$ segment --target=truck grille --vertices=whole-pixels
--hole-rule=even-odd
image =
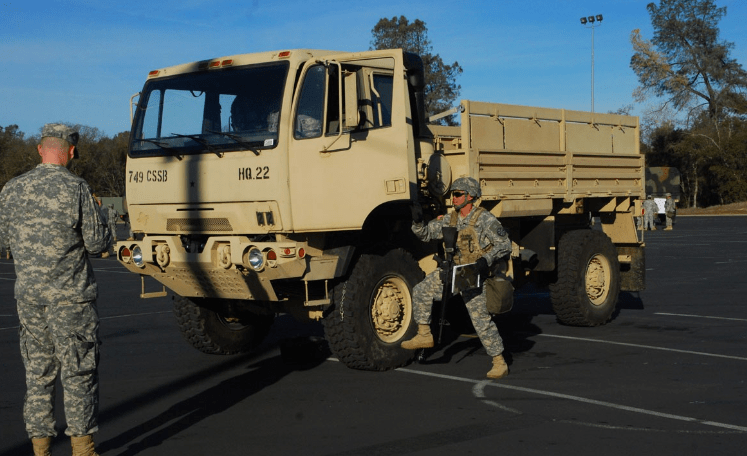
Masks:
[[[166,227],[167,231],[186,231],[193,232],[216,231],[224,232],[233,231],[231,224],[226,218],[168,218]]]

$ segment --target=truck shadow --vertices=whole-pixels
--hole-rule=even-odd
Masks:
[[[161,386],[127,402],[102,412],[100,421],[104,422],[128,413],[177,390],[184,390],[220,374],[235,371],[239,372],[215,385],[175,403],[154,417],[141,421],[136,425],[97,445],[97,449],[101,454],[109,452],[122,456],[136,455],[149,448],[157,447],[170,438],[214,415],[222,413],[279,381],[284,377],[295,371],[312,369],[325,361],[329,355],[328,348],[322,339],[314,335],[315,331],[297,336],[295,329],[274,330],[256,353],[239,356],[226,363],[206,369],[187,378]],[[280,348],[280,354],[262,359],[261,354],[276,348]]]

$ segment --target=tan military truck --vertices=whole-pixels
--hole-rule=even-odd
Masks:
[[[163,292],[142,292],[142,298],[174,293],[174,311],[184,336],[196,348],[206,353],[227,354],[249,350],[262,340],[278,313],[289,313],[299,318],[321,319],[332,351],[346,366],[380,371],[408,363],[414,353],[400,348],[400,342],[415,334],[411,300],[412,288],[435,263],[431,259],[438,246],[417,241],[411,231],[411,202],[419,201],[430,219],[448,209],[449,184],[459,176],[473,176],[484,190],[481,205],[495,214],[508,229],[514,245],[511,265],[516,287],[531,281],[550,285],[553,306],[561,322],[573,325],[602,325],[610,319],[621,290],[641,290],[644,285],[644,251],[632,218],[643,195],[644,160],[639,151],[639,124],[635,117],[465,101],[454,111],[462,117],[460,127],[430,126],[423,109],[423,65],[419,57],[396,49],[350,53],[310,50],[293,50],[221,57],[151,71],[136,103],[126,172],[128,209],[135,240],[118,242],[117,257],[128,270],[164,284]]]

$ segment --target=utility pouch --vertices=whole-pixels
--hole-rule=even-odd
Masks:
[[[500,276],[498,277],[492,277],[484,281],[486,296],[487,309],[490,314],[498,315],[508,312],[512,309],[514,289],[510,281]]]

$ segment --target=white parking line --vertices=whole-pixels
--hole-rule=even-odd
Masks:
[[[747,361],[747,357],[742,357],[709,353],[661,347],[636,344],[620,342],[616,342],[596,339],[547,334],[541,333],[543,334],[535,334],[538,336],[564,339],[589,342],[600,343],[615,345],[626,346],[646,349],[672,352],[711,357],[730,359],[742,361]]]
[[[131,317],[149,315],[161,314],[168,313],[172,313],[171,309],[168,311],[164,311],[150,312],[144,313],[130,314],[105,317],[100,318],[100,320],[104,320],[120,318]]]
[[[473,394],[477,388],[480,395],[484,397],[480,389],[489,386],[504,389],[574,401],[619,410],[674,420],[689,422],[742,432],[747,432],[747,427],[683,416],[666,413],[602,401],[543,390],[522,387],[489,381],[479,380],[434,373],[420,371],[407,368],[398,368],[397,371],[413,374],[468,383],[472,383],[476,385],[473,389]],[[502,409],[516,413],[522,413],[515,410],[501,406]]]
[[[658,312],[654,315],[663,315],[670,316],[687,317],[709,319],[725,320],[730,321],[743,321],[747,322],[747,319],[711,316],[694,315],[686,314],[666,313],[662,312]]]

